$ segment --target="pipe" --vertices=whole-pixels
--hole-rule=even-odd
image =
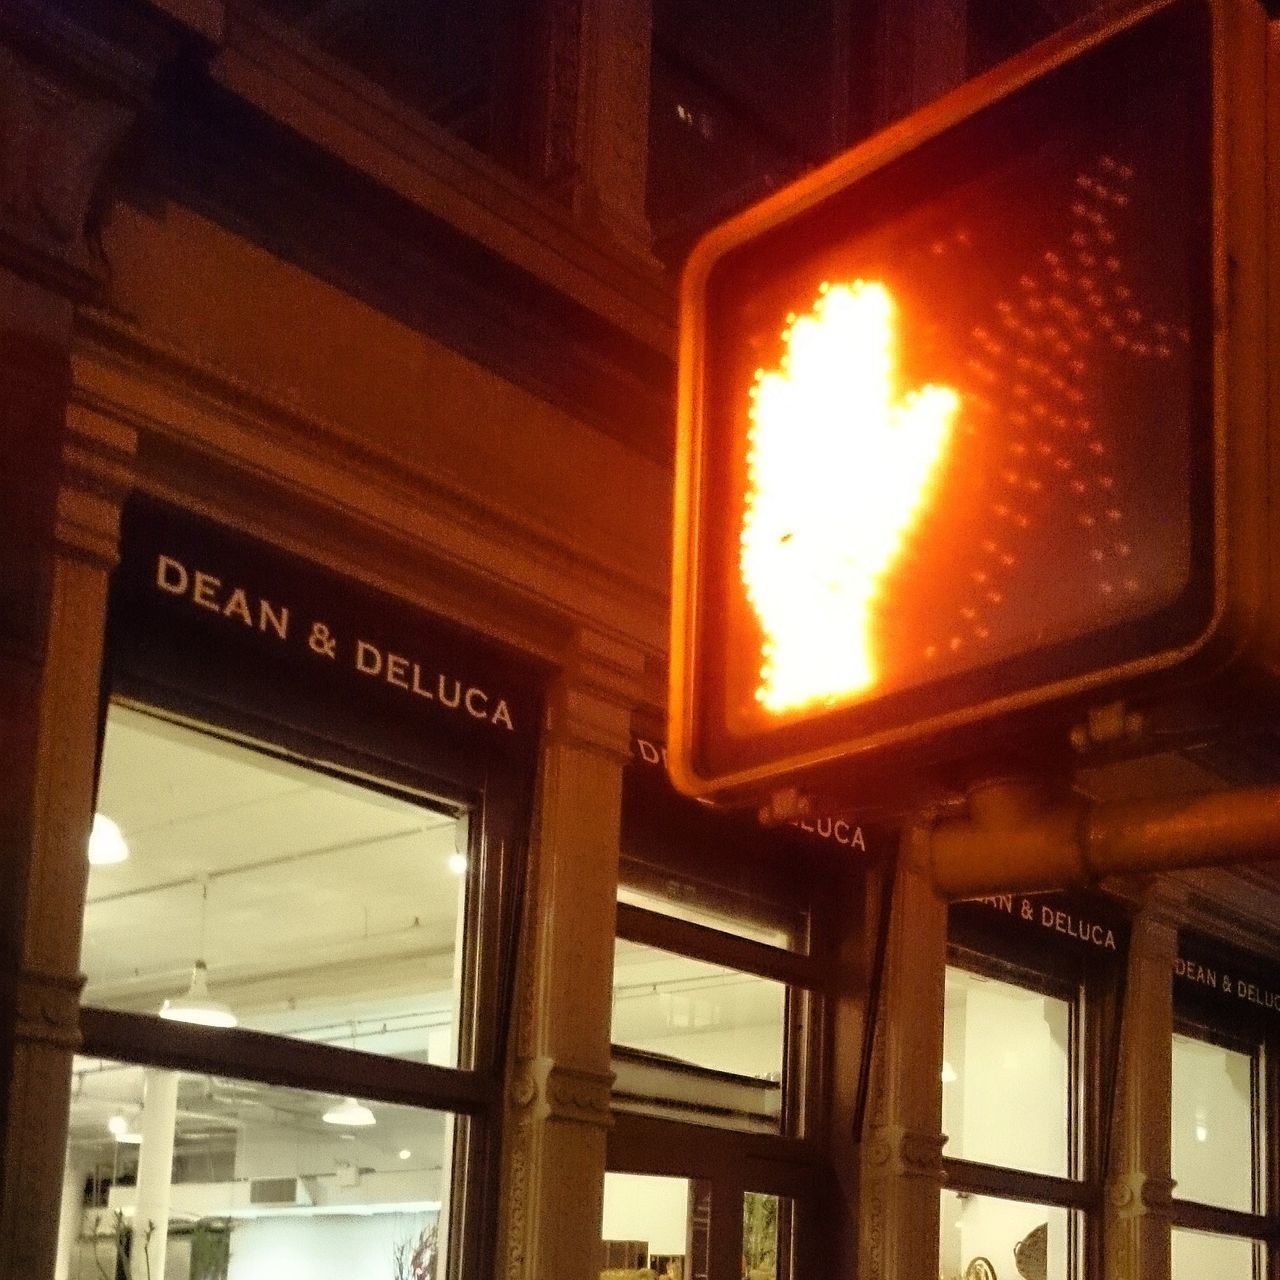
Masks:
[[[1026,780],[1002,779],[983,784],[969,794],[969,817],[936,823],[930,833],[929,849],[935,888],[945,898],[965,898],[989,892],[1045,890],[1095,882],[1108,875],[1157,872],[1280,856],[1280,785],[1147,800],[1092,803],[1082,800],[1052,802],[1043,788]]]

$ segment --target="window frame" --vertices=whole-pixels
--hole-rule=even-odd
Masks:
[[[790,1201],[789,1256],[792,1276],[821,1275],[835,1262],[835,1243],[828,1239],[830,1171],[827,1161],[825,1125],[828,1112],[833,1008],[837,984],[832,924],[814,903],[796,950],[774,946],[622,901],[617,904],[616,937],[784,984],[786,995],[782,1106],[778,1133],[764,1133],[653,1115],[615,1105],[607,1147],[607,1169],[611,1172],[652,1174],[708,1181],[711,1189],[710,1280],[738,1280],[741,1270],[744,1198],[748,1192],[776,1195]]]
[[[108,709],[114,703],[304,768],[366,787],[423,797],[423,801],[468,815],[468,856],[473,868],[465,904],[457,1066],[447,1067],[390,1057],[339,1045],[314,1043],[244,1028],[207,1028],[161,1018],[158,1014],[121,1011],[80,1004],[81,1054],[146,1067],[159,1067],[451,1113],[458,1118],[450,1155],[449,1247],[443,1280],[488,1273],[495,1260],[507,1037],[513,993],[515,936],[503,941],[502,916],[518,916],[518,901],[504,912],[501,897],[512,893],[511,879],[522,881],[525,831],[519,829],[498,785],[466,786],[342,742],[260,718],[235,705],[156,683],[121,665],[108,663],[101,701],[96,775],[100,774]]]
[[[1100,1270],[1102,1254],[1101,1212],[1104,1204],[1103,1176],[1105,1160],[1102,1118],[1106,1104],[1101,1089],[1104,1035],[1103,1012],[1106,1002],[1099,990],[1091,995],[1091,975],[1083,968],[1069,976],[1017,963],[949,939],[947,950],[947,967],[1066,1001],[1069,1009],[1068,1090],[1067,1108],[1068,1176],[1062,1177],[949,1156],[944,1143],[942,1158],[944,1191],[1061,1208],[1068,1212],[1068,1280],[1079,1280]]]
[[[1178,1197],[1175,1181],[1171,1212],[1171,1228],[1251,1241],[1265,1252],[1263,1275],[1274,1275],[1280,1263],[1280,1169],[1280,1118],[1276,1115],[1280,1099],[1280,1068],[1277,1063],[1276,1037],[1259,1032],[1254,1035],[1233,1034],[1204,1020],[1177,1013],[1175,1004],[1174,1035],[1246,1054],[1251,1060],[1252,1093],[1250,1127],[1255,1172],[1254,1201],[1253,1213]]]
[[[780,1124],[778,1135],[759,1135],[813,1144],[819,1138],[820,1119],[815,1113],[815,1101],[825,1096],[826,1071],[823,1062],[824,1027],[829,1015],[827,996],[831,990],[830,970],[821,956],[785,950],[631,904],[617,902],[616,938],[620,940],[654,947],[663,951],[783,984],[786,995]]]

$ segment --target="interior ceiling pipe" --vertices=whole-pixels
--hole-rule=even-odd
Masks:
[[[997,780],[970,791],[967,818],[939,821],[928,834],[935,887],[944,898],[955,899],[1002,891],[1046,890],[1096,882],[1109,875],[1151,873],[1181,868],[1280,857],[1280,785],[1138,801],[1051,800],[1043,786],[1025,780]]]

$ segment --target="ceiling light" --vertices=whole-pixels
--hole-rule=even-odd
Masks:
[[[228,1005],[212,997],[208,988],[207,966],[205,961],[207,929],[207,905],[209,877],[205,874],[197,882],[201,889],[199,945],[188,990],[177,999],[167,999],[159,1011],[161,1018],[209,1027],[226,1028],[235,1027],[238,1023],[237,1017]]]
[[[324,1122],[333,1125],[352,1127],[366,1127],[376,1125],[376,1120],[371,1110],[353,1097],[348,1096],[342,1102],[331,1107],[321,1116]]]
[[[398,1154],[399,1159],[403,1160],[407,1160],[411,1158],[412,1153],[410,1149],[401,1149]]]
[[[187,991],[175,999],[167,999],[160,1010],[160,1016],[169,1020],[211,1027],[228,1028],[237,1026],[238,1019],[229,1006],[213,997],[208,989],[207,968],[203,960],[197,960],[193,967],[191,981]]]
[[[93,866],[118,864],[129,858],[129,848],[118,825],[110,818],[101,813],[95,813],[88,842],[88,862]]]
[[[458,876],[462,876],[466,874],[468,867],[468,860],[466,854],[459,851],[456,851],[449,856],[448,863],[449,870],[454,874]]]

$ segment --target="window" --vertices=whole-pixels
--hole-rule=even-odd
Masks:
[[[711,1193],[708,1183],[687,1178],[606,1172],[604,1189],[602,1273],[649,1270],[662,1280],[687,1280],[708,1274],[708,1233]]]
[[[538,40],[548,38],[539,26],[539,6],[504,0],[479,0],[463,6],[434,0],[381,0],[359,5],[335,5],[316,0],[265,0],[264,7],[319,50],[367,78],[395,100],[459,138],[477,151],[504,162],[513,161],[534,102],[531,78],[539,65],[532,50]]]
[[[198,981],[248,1029],[446,1066],[457,1066],[462,990],[462,958],[469,862],[466,810],[446,809],[410,792],[358,782],[117,704],[109,711],[97,808],[126,832],[130,856],[123,863],[91,865],[82,948],[86,1005],[175,1016],[193,981],[193,966],[203,966]]]
[[[1172,1039],[1172,1170],[1175,1183],[1172,1280],[1188,1280],[1207,1273],[1225,1280],[1259,1280],[1266,1274],[1260,1242],[1272,1229],[1264,1213],[1266,1205],[1263,1152],[1265,1075],[1262,1045],[1223,1043],[1224,1036],[1186,1025]]]
[[[789,1237],[794,1223],[794,1204],[788,1197],[748,1191],[743,1196],[743,1280],[785,1280],[793,1271]]]
[[[940,1273],[947,1280],[970,1280],[973,1275],[1036,1276],[1051,1280],[1082,1280],[1103,1270],[1101,1230],[1102,1182],[1118,1059],[1118,1039],[1130,929],[1126,908],[1103,894],[1065,893],[1001,894],[950,905],[948,917],[949,963],[945,976],[944,1055],[941,1081],[946,1189],[942,1192]]]
[[[1171,1164],[1174,1181],[1172,1267],[1173,1280],[1190,1280],[1209,1273],[1219,1280],[1264,1280],[1271,1272],[1277,1233],[1275,1126],[1278,1087],[1276,1047],[1280,1006],[1272,964],[1186,930],[1180,935],[1173,976],[1175,1025],[1171,1048]]]
[[[869,39],[869,14],[825,0],[743,0],[731,8],[698,0],[664,0],[653,7],[650,78],[650,152],[646,202],[659,254],[672,263],[681,258],[696,235],[834,154],[869,127],[870,76],[857,77],[856,45]]]
[[[1249,1213],[1260,1209],[1261,1164],[1259,1144],[1261,1052],[1235,1049],[1179,1033],[1173,1039],[1172,1070],[1172,1164],[1179,1198]]]
[[[613,1047],[615,1125],[609,1137],[609,1176],[615,1189],[613,1201],[606,1186],[605,1250],[619,1240],[648,1241],[649,1267],[672,1280],[786,1280],[794,1274],[796,1249],[820,1250],[824,1246],[817,1219],[822,1173],[820,1139],[822,980],[817,960],[620,902],[614,976]],[[653,1182],[667,1187],[668,1210],[650,1234],[624,1235],[609,1205],[648,1203],[621,1188],[642,1188]],[[682,1257],[671,1256],[665,1247],[684,1232]],[[677,1223],[675,1201],[687,1205]],[[674,1182],[687,1189],[678,1196],[669,1187]],[[665,1242],[660,1250],[653,1244],[659,1232]]]
[[[1067,998],[953,967],[946,974],[943,1086],[943,1122],[948,1154],[959,1159],[1066,1178],[1073,1174],[1073,1063],[1076,1008]]]
[[[787,1059],[788,991],[782,982],[619,938],[615,951],[612,1035],[620,1081],[614,1095],[625,1104],[639,1103],[647,1094],[702,1111],[704,1123],[736,1122],[776,1132],[782,1125],[782,1082]],[[791,1000],[802,1004],[804,996],[797,992]]]
[[[1171,1273],[1174,1280],[1197,1280],[1201,1277],[1212,1276],[1216,1280],[1251,1280],[1264,1274],[1261,1249],[1257,1242],[1174,1227],[1171,1242],[1172,1264]]]
[[[163,1274],[164,1255],[218,1248],[228,1251],[237,1280],[307,1274],[308,1260],[347,1258],[351,1274],[446,1275],[448,1239],[463,1219],[449,1214],[455,1156],[483,1090],[457,1067],[474,1062],[474,985],[467,983],[473,874],[466,810],[275,754],[116,702],[108,713],[97,808],[121,833],[112,850],[93,845],[83,938],[87,1040],[113,1052],[76,1062],[63,1236],[70,1277],[97,1275],[119,1249],[137,1258],[140,1213],[145,1215],[151,1271]],[[420,1110],[401,1105],[407,1095],[441,1100],[446,1110]],[[312,1065],[284,1041],[301,1041],[319,1051]],[[401,1061],[402,1068],[379,1068],[380,1057]]]
[[[152,1228],[151,1274],[271,1280],[317,1274],[380,1275],[399,1280],[444,1274],[455,1118],[447,1114],[369,1100],[348,1100],[350,1110],[373,1120],[343,1122],[329,1094],[100,1059],[75,1059],[66,1217],[68,1280],[100,1280],[157,1220],[167,1223],[161,1253]],[[157,1179],[156,1160],[168,1165]]]
[[[1092,1196],[1082,1179],[1082,1137],[1079,1113],[1082,1000],[1080,990],[1004,969],[1000,977],[975,957],[963,957],[976,968],[949,966],[946,973],[942,1086],[946,1181],[941,1204],[940,1271],[945,1280],[962,1280],[975,1274],[1040,1276],[1058,1280],[1079,1276],[1083,1250],[1083,1208]]]
[[[820,1272],[834,1241],[824,1225],[826,1089],[837,922],[847,928],[861,908],[865,835],[856,825],[765,828],[746,818],[711,810],[674,793],[661,765],[662,747],[654,738],[635,738],[633,759],[624,776],[613,1012],[614,1124],[609,1136],[604,1228],[605,1258],[629,1257],[661,1276],[692,1280],[782,1280]]]

